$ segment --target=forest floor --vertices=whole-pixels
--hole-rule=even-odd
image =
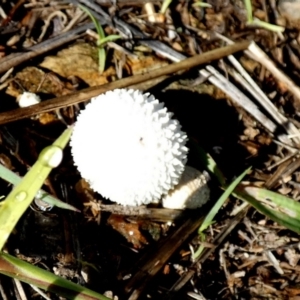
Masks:
[[[242,1],[173,1],[164,9],[168,1],[138,0],[77,0],[53,1],[20,0],[16,1],[3,1],[0,5],[0,163],[22,177],[37,159],[42,149],[52,143],[68,125],[74,124],[79,113],[93,95],[112,89],[121,80],[160,70],[177,61],[223,47],[232,42],[252,41],[253,50],[235,52],[234,58],[257,85],[259,92],[242,74],[230,58],[223,57],[190,69],[138,82],[123,83],[122,88],[132,87],[150,92],[172,112],[188,136],[188,165],[205,172],[197,150],[199,146],[213,158],[229,184],[250,166],[251,170],[242,183],[264,188],[300,201],[300,166],[298,130],[300,126],[300,89],[296,86],[300,78],[300,41],[298,17],[291,16],[289,5],[299,3],[282,1],[276,6],[274,1],[252,1],[253,21]],[[74,165],[69,145],[64,152],[63,162],[51,172],[43,188],[59,199],[77,208],[80,212],[65,210],[35,201],[22,217],[5,247],[8,253],[114,299],[300,299],[300,242],[298,233],[269,218],[251,206],[231,195],[226,201],[206,231],[206,241],[202,242],[197,230],[206,214],[224,190],[211,173],[209,184],[211,195],[207,204],[198,210],[168,210],[158,205],[130,208],[115,204],[94,192],[82,178]],[[20,295],[12,278],[0,275],[1,299],[44,299],[30,286],[22,282],[24,294]],[[117,40],[111,39],[104,47],[106,55],[104,71],[99,71],[97,39],[98,35],[90,18],[79,5],[85,6],[103,27],[106,36],[121,35]],[[25,91],[40,96],[41,102],[31,107],[20,107],[19,99]],[[6,196],[13,187],[4,180],[0,180],[1,195]],[[193,255],[201,244],[205,250],[196,260]],[[260,101],[265,97],[273,104],[274,109]],[[63,299],[48,291],[47,296],[51,299]],[[267,28],[255,20],[267,22]],[[281,26],[268,28],[271,23]]]

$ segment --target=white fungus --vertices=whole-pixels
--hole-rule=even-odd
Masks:
[[[39,96],[33,93],[29,92],[23,92],[22,94],[17,97],[17,101],[20,107],[27,107],[41,102],[41,100]]]
[[[83,178],[87,180],[95,191],[112,201],[125,205],[141,205],[157,201],[178,183],[184,170],[188,150],[185,144],[187,140],[186,134],[181,131],[181,126],[177,120],[171,119],[172,115],[154,96],[148,93],[144,94],[139,90],[116,89],[94,98],[79,115],[77,120],[71,140],[71,145],[74,162]]]

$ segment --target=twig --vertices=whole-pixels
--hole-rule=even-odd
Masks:
[[[244,69],[240,63],[232,56],[229,56],[228,59],[239,72],[244,80],[250,85],[249,89],[245,83],[244,85],[247,89],[266,110],[276,122],[284,128],[288,134],[292,135],[296,143],[300,144],[299,133],[295,125],[290,122],[284,115],[280,113],[276,107],[269,99],[252,78]],[[244,52],[253,59],[257,61],[267,68],[274,75],[280,81],[287,83],[288,82],[291,87],[300,94],[300,90],[285,74],[281,72],[263,51],[253,42],[252,42],[248,49]],[[217,33],[215,35],[230,44],[234,43],[231,40]]]
[[[271,132],[275,132],[277,126],[263,114],[257,106],[245,95],[237,88],[233,85],[220,73],[214,68],[210,66],[207,66],[207,70],[200,70],[200,72],[203,76],[207,77],[211,82],[222,90],[226,92],[232,99],[235,102],[242,107],[248,112]],[[215,75],[211,78],[210,74]]]
[[[5,290],[4,291],[4,286],[2,280],[2,278],[0,278],[0,296],[1,296],[3,300],[9,300],[9,299]],[[10,295],[11,297],[11,294]]]
[[[170,209],[162,208],[149,208],[141,206],[142,207],[134,207],[124,206],[116,204],[107,205],[101,204],[100,207],[101,211],[106,211],[110,212],[114,214],[129,216],[132,216],[145,219],[146,218],[156,221],[164,222],[173,221],[177,219],[183,215],[183,211],[181,210]]]
[[[251,47],[249,47],[249,50],[245,52],[249,57],[257,61],[262,64],[265,68],[269,70],[272,75],[280,82],[284,84],[285,84],[286,87],[295,97],[299,104],[300,102],[300,89],[290,78],[277,68],[273,61],[266,55],[264,51],[259,48],[255,43],[251,43]]]
[[[42,290],[31,284],[30,285],[34,291],[35,290],[39,295],[40,293],[40,296],[47,300],[51,300],[52,299],[48,297]]]
[[[29,48],[25,48],[24,52],[13,53],[1,59],[0,64],[0,74],[8,70],[13,67],[17,66],[22,63],[38,56],[47,52],[63,45],[78,38],[80,33],[84,32],[88,29],[94,27],[93,23],[89,23],[54,37],[53,38],[42,42]]]
[[[13,277],[13,281],[15,288],[15,290],[18,292],[19,296],[18,298],[21,300],[27,300],[27,298],[23,287],[21,283],[18,279],[14,278]]]
[[[0,114],[0,124],[3,124],[21,119],[33,116],[37,114],[59,109],[68,106],[89,100],[91,98],[107,91],[119,88],[123,88],[149,80],[170,74],[185,70],[216,60],[247,48],[250,42],[245,41],[210,51],[184,60],[147,73],[126,78],[110,83],[99,86],[88,88],[75,93],[45,101],[35,105],[13,110]]]
[[[274,255],[270,250],[265,250],[264,253],[267,259],[277,272],[281,275],[285,274],[284,273],[283,269],[280,266],[279,262]]]
[[[127,5],[125,6],[130,6],[135,5],[133,6],[139,5],[143,5],[146,3],[151,2],[149,3],[154,3],[158,4],[161,3],[161,0],[160,1],[158,0],[117,0],[116,3],[117,5],[123,7],[121,6]],[[96,0],[95,2],[99,3],[102,6],[106,6],[111,7],[113,2],[112,0]]]
[[[281,163],[274,173],[268,178],[264,185],[267,189],[271,189],[274,188],[278,181],[282,178],[282,174],[286,171],[292,162],[293,157],[290,157],[289,159]]]
[[[101,24],[105,23],[114,28],[114,27],[118,30],[120,34],[127,38],[133,38],[139,39],[139,43],[145,45],[153,50],[160,55],[165,57],[169,59],[174,62],[177,62],[186,58],[187,57],[159,41],[155,40],[151,40],[151,38],[137,28],[132,26],[121,20],[116,17],[112,17],[105,12],[100,6],[95,4],[88,0],[79,0],[81,1],[73,0],[68,0],[70,3],[77,4],[82,3],[86,6],[94,10],[93,14],[98,20]]]
[[[276,167],[287,161],[291,159],[296,155],[297,155],[297,152],[299,151],[295,152],[297,151],[293,152],[290,154],[284,157],[278,161],[271,165],[266,168],[266,170],[270,171]]]
[[[195,212],[192,216],[190,216],[184,224],[183,224],[165,240],[155,245],[155,249],[152,249],[151,252],[147,252],[144,257],[142,257],[138,264],[132,272],[133,276],[125,286],[125,291],[130,294],[129,300],[134,300],[138,299],[143,292],[146,287],[149,283],[161,269],[164,265],[174,253],[191,234],[199,227],[202,222],[202,218],[199,217],[199,212]]]
[[[164,299],[165,300],[175,299],[176,297],[176,293],[193,277],[196,272],[196,264],[200,262],[201,263],[203,263],[216,249],[232,231],[235,227],[242,220],[248,210],[249,204],[246,208],[233,218],[229,224],[217,235],[213,242],[212,243],[216,246],[213,248],[205,248],[205,249],[198,258],[192,265],[187,273],[183,274],[178,280],[172,287],[169,291],[169,292]]]
[[[111,26],[115,27],[119,32],[128,37],[134,36],[141,39],[139,43],[146,45],[159,54],[175,62],[182,60],[186,58],[183,54],[179,53],[178,52],[159,41],[149,40],[146,34],[135,28],[129,25],[123,21],[115,17],[112,19],[102,8],[87,0],[67,0],[75,4],[81,2],[96,12],[94,13],[95,17],[99,19],[99,21],[105,22]],[[234,102],[239,103],[239,97],[242,96],[245,100],[247,98],[247,102],[252,103],[251,105],[253,108],[254,103],[240,91],[228,80],[222,75],[218,77],[212,75],[217,72],[211,65],[210,68],[213,74],[204,70],[199,71],[208,74],[208,80],[219,88],[231,97]],[[275,124],[260,112],[261,120],[267,120],[267,125],[269,125],[269,128],[276,128]],[[281,141],[291,146],[291,142],[284,133],[277,136]],[[261,125],[265,126],[264,121]],[[256,115],[251,115],[255,118],[256,118]],[[287,124],[288,129],[290,124]],[[248,50],[247,56],[249,52]],[[300,94],[300,88],[299,91]]]

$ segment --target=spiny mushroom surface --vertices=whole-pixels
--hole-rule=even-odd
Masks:
[[[138,205],[156,202],[178,183],[184,170],[188,150],[186,146],[187,137],[185,133],[181,131],[181,127],[178,121],[171,118],[172,114],[168,112],[163,103],[161,103],[148,93],[144,94],[140,91],[129,89],[116,89],[94,98],[79,115],[77,120],[71,140],[72,155],[75,163],[82,177],[88,181],[94,190],[112,201],[125,205]]]

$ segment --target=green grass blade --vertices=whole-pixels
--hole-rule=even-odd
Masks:
[[[225,177],[218,167],[216,163],[210,155],[204,151],[202,147],[198,146],[195,142],[191,141],[193,145],[196,149],[197,151],[201,162],[204,167],[215,176],[223,188],[224,187],[226,186],[226,181]]]
[[[61,296],[69,299],[84,300],[108,300],[110,299],[100,294],[62,278],[50,272],[30,264],[12,256],[5,253],[0,253],[0,273],[20,280],[29,284],[31,284],[40,288],[57,294]]]
[[[221,196],[210,211],[205,218],[198,231],[199,235],[201,233],[212,224],[212,221],[215,216],[225,201],[230,195],[248,172],[250,171],[251,167],[247,169],[240,175],[229,185]]]
[[[211,8],[212,8],[212,5],[211,4],[200,1],[196,2],[191,5],[194,7]]]
[[[249,203],[256,209],[263,214],[279,224],[297,233],[300,233],[300,221],[298,218],[294,218],[284,213],[276,211],[272,208],[268,207],[256,199],[251,195],[244,189],[245,187],[240,186],[234,191],[233,195],[236,197]]]
[[[106,52],[104,48],[99,48],[98,51],[99,69],[99,73],[102,74],[104,72],[105,68],[106,56]]]
[[[172,0],[164,0],[161,7],[160,12],[161,14],[165,14],[167,9],[168,9],[169,6],[172,2]]]
[[[274,192],[264,189],[251,186],[246,186],[238,185],[235,189],[232,194],[237,198],[247,202],[250,204],[261,213],[281,225],[295,232],[300,233],[300,203],[290,198]],[[211,173],[213,173],[223,187],[226,188],[225,178],[210,155],[204,152],[204,150],[195,143],[194,145],[197,149],[202,162]],[[202,253],[198,251],[205,249],[201,245],[193,257]],[[205,227],[204,223],[202,227]]]
[[[252,23],[253,19],[252,10],[251,0],[244,0],[246,10],[247,14],[247,21],[248,23]]]
[[[285,28],[284,27],[273,24],[268,23],[260,20],[258,19],[254,19],[253,21],[249,23],[249,25],[256,26],[269,30],[275,32],[284,32],[285,30]]]
[[[82,5],[79,5],[79,6],[91,19],[95,26],[97,33],[99,37],[99,40],[103,40],[101,39],[105,38],[105,34],[103,29],[101,25],[91,12],[86,7]]]
[[[249,195],[261,202],[263,202],[270,205],[275,207],[275,209],[282,211],[291,217],[300,219],[300,203],[288,197],[275,192],[271,191],[261,188],[250,186],[246,187],[244,187],[244,191]]]
[[[96,19],[97,25],[95,25],[97,29],[97,32],[99,36],[100,41],[101,40],[105,38],[105,33],[103,29],[103,28],[100,23],[99,23]]]
[[[58,139],[54,142],[52,146],[49,146],[44,149],[39,156],[37,161],[27,173],[19,184],[13,188],[11,192],[1,204],[0,209],[0,250],[2,249],[6,241],[16,224],[30,204],[41,187],[52,169],[53,168],[58,166],[61,161],[63,153],[63,149],[69,140],[72,132],[72,127],[64,131]]]
[[[119,35],[110,35],[102,39],[97,42],[97,46],[99,46],[99,47],[104,45],[105,43],[114,41],[121,38],[121,36]]]
[[[207,229],[213,222],[214,217],[215,217],[219,210],[221,208],[225,201],[230,195],[248,172],[250,171],[251,167],[247,169],[230,184],[218,200],[214,205],[205,218],[198,230],[198,234],[199,234],[201,238],[201,242],[205,240],[205,236],[202,232]],[[197,259],[204,249],[204,245],[200,245],[200,246],[194,254],[193,256],[193,260]]]
[[[43,190],[39,190],[36,196],[38,198],[53,206],[56,206],[63,209],[66,209],[79,212],[79,210],[73,206],[58,199],[49,194]],[[22,179],[23,178],[19,176],[7,168],[0,164],[0,178],[1,178],[10,183],[13,185],[16,185],[20,183]]]

